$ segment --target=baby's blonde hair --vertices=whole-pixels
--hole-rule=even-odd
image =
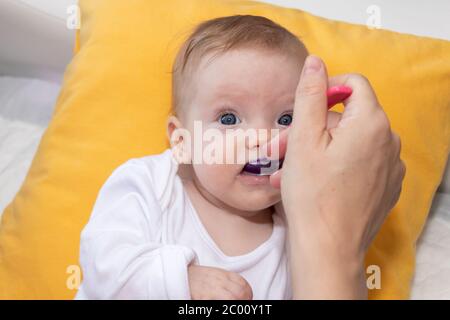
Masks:
[[[302,42],[293,34],[283,27],[269,19],[261,16],[243,15],[236,15],[232,16],[222,17],[206,21],[197,26],[193,32],[181,47],[175,59],[172,72],[172,110],[173,114],[177,114],[185,102],[183,99],[186,97],[186,88],[190,80],[188,76],[191,75],[203,57],[210,53],[215,53],[213,57],[233,49],[242,48],[256,48],[276,50],[282,53],[292,54],[299,57],[307,51]]]

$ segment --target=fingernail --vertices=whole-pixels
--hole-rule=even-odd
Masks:
[[[310,74],[318,72],[321,69],[322,65],[320,58],[319,58],[316,56],[311,55],[309,56],[308,56],[305,62],[304,69],[304,73],[306,74]]]

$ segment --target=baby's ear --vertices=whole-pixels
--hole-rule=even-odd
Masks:
[[[178,163],[191,163],[190,144],[191,139],[189,131],[183,128],[182,124],[176,116],[173,115],[168,118],[167,125],[167,134],[170,142],[170,146],[173,154]]]
[[[167,135],[170,142],[171,147],[175,147],[173,146],[175,145],[181,141],[174,141],[175,136],[174,135],[175,131],[182,128],[182,124],[181,123],[177,117],[173,115],[172,115],[168,118],[167,123]]]

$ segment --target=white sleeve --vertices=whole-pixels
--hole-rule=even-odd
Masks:
[[[184,300],[191,299],[187,274],[187,266],[196,259],[195,252],[188,247],[161,243],[161,224],[162,218],[161,207],[155,193],[149,185],[155,186],[151,176],[143,165],[128,162],[117,169],[102,187],[96,202],[89,222],[84,229],[81,235],[80,254],[80,262],[83,273],[83,280],[79,295],[87,299],[180,299]]]

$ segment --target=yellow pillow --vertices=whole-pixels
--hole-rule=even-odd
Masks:
[[[303,12],[250,1],[190,0],[169,0],[163,1],[81,0],[82,18],[78,52],[67,69],[53,118],[44,136],[23,186],[3,215],[0,233],[0,298],[25,298],[60,299],[73,298],[75,294],[80,231],[87,222],[100,187],[115,168],[128,159],[161,152],[167,147],[165,136],[165,120],[170,108],[171,65],[179,45],[198,22],[215,17],[237,14],[263,15],[281,24],[303,39],[311,52],[319,55],[325,60],[331,74],[357,72],[365,74],[372,82],[396,132],[402,137],[402,156],[408,169],[401,198],[370,250],[366,264],[381,266],[381,290],[370,290],[370,298],[407,298],[414,269],[415,243],[425,222],[434,193],[440,181],[449,151],[450,137],[450,42],[417,37],[326,20]]]

